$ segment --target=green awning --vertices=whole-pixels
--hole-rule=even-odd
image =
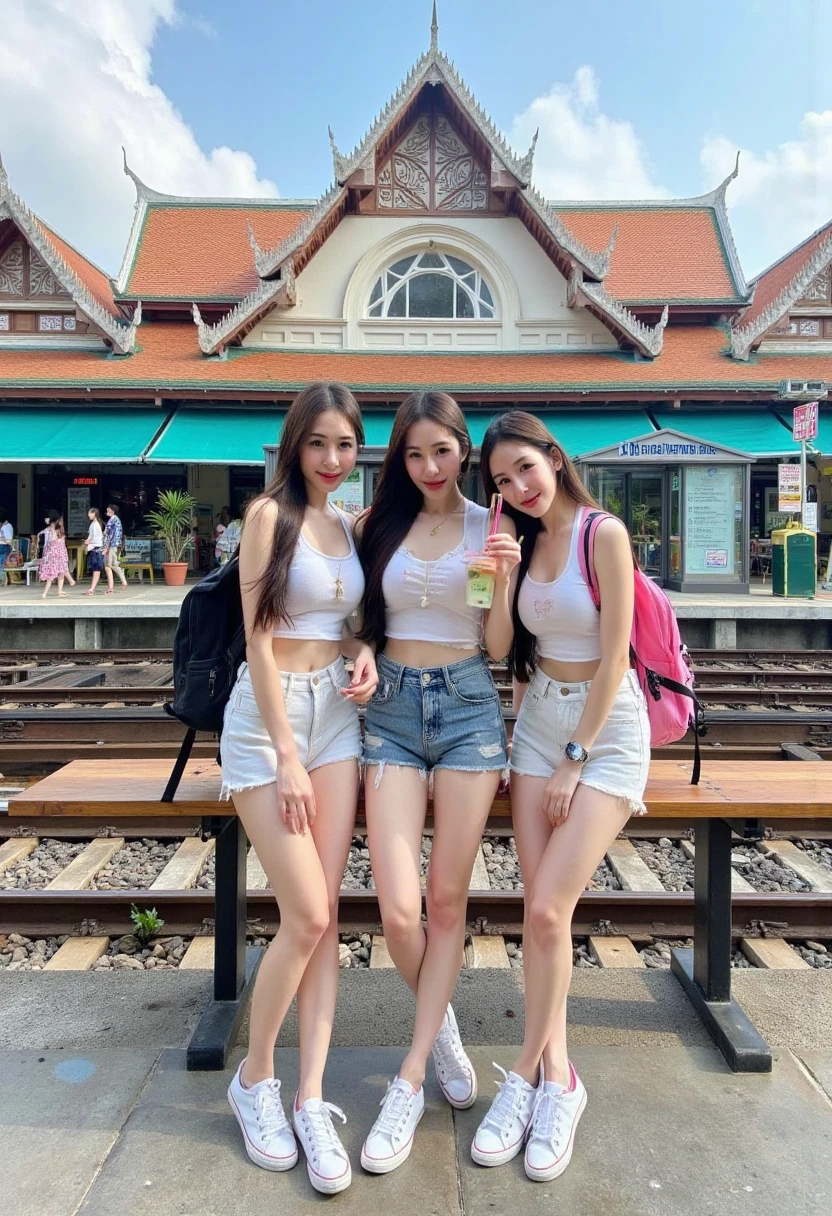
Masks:
[[[365,436],[365,447],[372,448],[388,448],[389,441],[395,415],[395,411],[365,409],[362,414]]]
[[[675,410],[659,409],[651,411],[660,429],[669,428],[714,445],[731,448],[759,457],[799,454],[799,445],[792,441],[791,432],[767,406],[762,405],[754,409],[722,410]]]
[[[131,408],[127,405],[95,407],[85,402],[76,407],[0,406],[0,462],[51,462],[68,463],[137,462],[164,423],[166,415],[159,409]]]
[[[832,409],[824,409],[822,405],[819,410],[818,425],[818,434],[816,438],[808,442],[811,448],[825,456],[832,456]],[[790,432],[793,424],[793,414],[790,408],[787,412],[780,406],[777,411]],[[798,443],[793,446],[798,453],[801,448]]]
[[[179,409],[147,455],[147,459],[152,462],[237,465],[264,465],[263,446],[278,443],[285,414],[284,410],[214,409]]]

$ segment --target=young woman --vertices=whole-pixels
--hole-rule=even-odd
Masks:
[[[93,595],[99,582],[102,570],[106,570],[106,575],[108,586],[108,592],[113,592],[113,581],[112,570],[105,564],[103,551],[104,539],[104,531],[99,511],[95,508],[91,508],[88,513],[90,523],[87,539],[85,543],[87,568],[92,572],[92,579],[90,589],[84,594],[88,596]]]
[[[45,519],[46,526],[41,534],[44,539],[43,553],[39,567],[39,580],[46,582],[42,598],[46,598],[50,590],[53,580],[57,579],[57,593],[59,598],[65,598],[63,587],[65,578],[73,588],[76,584],[69,572],[69,560],[66,546],[64,522],[58,511],[51,509]]]
[[[7,512],[2,508],[0,508],[0,577],[5,585],[8,581],[8,577],[5,572],[4,568],[6,559],[12,551],[12,544],[14,536],[13,525],[9,522]]]
[[[124,537],[123,527],[115,504],[109,504],[106,508],[106,524],[104,529],[103,546],[103,554],[110,591],[112,591],[114,583],[113,572],[118,574],[121,588],[125,589],[128,585],[126,576],[119,563],[118,554],[123,545]]]
[[[362,637],[384,652],[377,659],[379,685],[368,706],[365,722],[365,795],[369,848],[387,944],[395,964],[418,999],[412,1044],[362,1150],[361,1163],[370,1172],[387,1173],[407,1159],[424,1106],[423,1081],[430,1051],[444,1096],[458,1109],[470,1107],[477,1097],[476,1075],[461,1043],[450,1000],[462,961],[468,888],[481,835],[506,761],[505,732],[498,696],[481,651],[483,612],[466,604],[466,553],[483,552],[489,527],[489,511],[464,498],[458,486],[469,464],[471,443],[460,408],[446,393],[428,392],[408,396],[397,413],[373,505],[358,526],[367,583]],[[433,780],[434,832],[427,882],[427,934],[421,922],[420,858],[431,776]],[[505,584],[520,555],[510,520],[489,549],[497,559],[497,582]],[[505,655],[511,637],[505,621],[500,635],[486,618],[483,637],[490,652]]]
[[[632,814],[644,813],[643,796],[650,760],[650,735],[645,703],[629,660],[634,590],[632,549],[624,525],[612,518],[599,523],[594,552],[602,608],[598,613],[580,572],[577,545],[585,510],[599,507],[583,486],[568,457],[538,419],[516,410],[493,421],[482,442],[482,471],[487,491],[497,488],[523,537],[521,562],[507,591],[495,599],[491,618],[512,621],[514,638],[508,659],[512,675],[527,686],[514,731],[510,766],[513,823],[525,893],[523,953],[526,1012],[524,1045],[473,1140],[472,1156],[481,1165],[500,1165],[517,1155],[526,1141],[525,1167],[528,1178],[545,1182],[561,1174],[570,1160],[576,1126],[586,1102],[586,1092],[566,1054],[566,1004],[572,969],[571,919],[577,900],[610,845]]]
[[[260,965],[253,993],[248,1052],[228,1088],[229,1101],[241,1127],[249,1157],[266,1170],[291,1169],[298,1157],[296,1135],[303,1145],[312,1186],[326,1194],[343,1190],[351,1181],[350,1163],[333,1126],[331,1114],[346,1118],[338,1108],[322,1101],[322,1083],[335,1009],[339,971],[337,927],[338,899],[355,820],[361,749],[357,704],[367,701],[378,683],[371,648],[341,636],[363,597],[364,576],[354,545],[349,517],[328,504],[327,497],[353,469],[363,434],[357,402],[343,385],[323,382],[308,385],[293,402],[284,423],[275,478],[248,509],[240,550],[240,575],[247,649],[226,710],[221,742],[222,796],[231,795],[245,830],[268,876],[280,909],[280,927]],[[300,1043],[300,1084],[292,1106],[293,1133],[284,1112],[272,1057],[279,1029],[296,993]],[[352,681],[344,668],[343,653],[356,658]]]

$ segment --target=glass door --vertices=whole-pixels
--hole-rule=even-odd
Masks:
[[[627,474],[630,480],[630,494],[629,525],[640,567],[649,577],[661,579],[664,574],[662,563],[662,472],[658,470],[650,471],[638,471]]]

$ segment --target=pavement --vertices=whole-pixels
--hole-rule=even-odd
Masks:
[[[312,1191],[302,1160],[289,1174],[268,1174],[249,1163],[224,1094],[242,1045],[224,1073],[187,1073],[184,1048],[211,987],[208,973],[20,973],[0,976],[0,1134],[4,1146],[1,1210],[13,1216],[214,1216],[276,1211],[292,1216],[329,1202],[345,1213],[482,1216],[557,1210],[580,1216],[696,1216],[700,1215],[807,1216],[832,1210],[832,1045],[832,974],[737,973],[734,990],[776,1051],[771,1075],[731,1074],[669,972],[575,971],[569,1005],[570,1054],[590,1094],[571,1165],[562,1178],[543,1186],[526,1180],[520,1159],[493,1171],[472,1164],[469,1142],[494,1093],[492,1060],[508,1068],[522,1033],[523,1001],[519,974],[505,971],[463,971],[455,998],[460,1025],[479,1077],[480,1095],[473,1110],[454,1113],[441,1097],[430,1069],[426,1086],[427,1108],[409,1161],[389,1177],[368,1177],[357,1164],[361,1144],[400,1058],[412,1020],[412,1000],[394,972],[345,971],[324,1094],[349,1116],[342,1136],[354,1166],[352,1187],[329,1200]],[[287,1107],[297,1082],[296,1026],[289,1018],[275,1055]]]

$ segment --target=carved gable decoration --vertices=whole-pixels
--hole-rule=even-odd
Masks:
[[[436,213],[466,211],[487,211],[489,207],[488,178],[484,169],[445,115],[438,111],[421,115],[394,149],[378,175],[377,206],[380,211],[418,211]]]
[[[0,293],[17,297],[23,297],[24,293],[23,275],[24,267],[24,245],[22,240],[15,240],[0,255]]]
[[[0,296],[22,299],[42,298],[68,300],[72,297],[61,285],[51,270],[35,250],[20,237],[10,241],[0,254]]]
[[[29,294],[33,297],[44,296],[70,298],[68,292],[64,290],[45,263],[34,250],[30,250],[29,273]]]
[[[832,280],[832,266],[828,266],[812,281],[802,300],[808,305],[830,305],[830,284]]]

